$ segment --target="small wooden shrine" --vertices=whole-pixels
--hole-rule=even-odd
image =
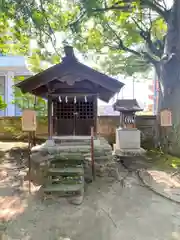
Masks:
[[[96,134],[97,118],[97,98],[107,102],[114,96],[114,94],[120,91],[124,84],[113,78],[107,76],[79,62],[75,55],[72,47],[68,46],[64,47],[65,55],[60,64],[55,65],[40,73],[33,76],[17,84],[16,87],[19,87],[23,93],[29,93],[47,99],[48,103],[48,127],[49,139],[51,139],[53,135],[62,136],[73,135],[77,135],[81,136],[90,135],[90,128],[93,126]]]
[[[135,128],[135,113],[139,111],[140,111],[144,110],[140,108],[139,104],[138,104],[136,99],[121,99],[116,101],[113,106],[114,110],[120,112],[120,127],[125,128]]]

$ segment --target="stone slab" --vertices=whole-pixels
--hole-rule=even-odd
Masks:
[[[48,174],[51,175],[57,174],[62,176],[63,175],[67,175],[68,173],[69,177],[71,175],[83,175],[84,173],[84,169],[81,167],[68,167],[64,168],[52,168],[48,169]]]
[[[142,148],[138,149],[115,149],[113,153],[113,155],[118,156],[133,156],[131,157],[136,156],[141,156],[145,154],[146,152],[146,150]]]

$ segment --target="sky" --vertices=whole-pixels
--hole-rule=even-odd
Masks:
[[[148,95],[150,94],[148,89],[148,85],[152,83],[153,79],[151,79],[146,81],[136,82],[134,84],[134,98],[138,101],[139,105],[144,109],[149,102]],[[108,104],[100,100],[98,102],[99,105],[112,105],[114,101],[115,102],[117,98],[120,99],[133,99],[133,80],[127,79],[129,80],[126,80],[122,78],[123,79],[118,79],[126,85],[121,89],[120,93],[115,95],[115,96]]]

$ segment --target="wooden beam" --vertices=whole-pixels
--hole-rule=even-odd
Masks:
[[[68,73],[69,71],[69,65],[71,65],[70,61],[66,61],[51,67],[42,72],[39,73],[15,85],[18,87],[25,93],[27,92],[31,92],[34,89],[36,89],[54,80],[55,79],[57,79],[57,77]]]
[[[57,83],[57,79],[55,82],[53,81],[50,83],[51,87],[58,90],[59,89],[72,89],[76,90],[77,89],[82,89],[80,88],[85,89],[94,90],[98,88],[98,85],[97,84],[93,84],[93,83],[87,80],[84,80],[76,82],[72,85],[69,85],[65,82],[61,82],[60,79]]]
[[[66,96],[69,97],[73,97],[78,96],[76,97],[81,96],[96,96],[99,94],[95,93],[81,92],[83,93],[52,93],[51,95],[53,98],[56,97],[62,96],[61,97],[63,96],[66,97]]]
[[[32,94],[36,95],[40,95],[45,92],[48,93],[48,89],[47,89],[46,85],[44,85],[36,89],[32,90]]]
[[[53,132],[53,124],[52,109],[52,96],[48,95],[48,139],[51,140],[52,140]]]
[[[53,81],[49,84],[49,88],[54,91],[51,92],[54,93],[66,93],[64,92],[71,93],[79,93],[88,92],[97,93],[98,91],[98,86],[93,85],[95,84],[88,83],[88,81],[84,83],[82,82],[80,82],[74,85],[75,86],[70,86],[65,83],[58,82],[56,81],[53,85]],[[40,95],[44,93],[48,93],[48,87],[45,85],[42,86],[38,88],[33,90],[32,93],[32,94],[36,95]]]

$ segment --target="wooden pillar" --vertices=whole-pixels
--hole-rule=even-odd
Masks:
[[[95,95],[94,97],[93,95],[94,109],[94,129],[93,127],[94,131],[94,134],[96,137],[97,133],[97,129],[98,131],[97,127],[98,123],[97,125],[98,117],[98,112],[97,99],[97,95]]]
[[[52,140],[53,132],[53,124],[52,109],[52,96],[48,95],[48,140]]]

